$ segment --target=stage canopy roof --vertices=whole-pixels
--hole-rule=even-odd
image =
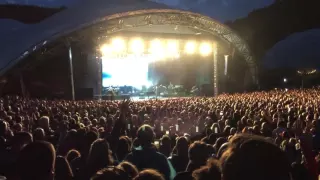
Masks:
[[[161,33],[181,34],[215,36],[230,44],[243,56],[249,67],[253,82],[257,84],[257,68],[255,62],[247,44],[235,33],[229,28],[211,18],[195,13],[171,8],[165,5],[143,0],[88,0],[76,6],[71,7],[52,16],[37,24],[26,27],[4,37],[1,37],[0,46],[0,76],[17,63],[24,58],[45,46],[62,37],[67,37],[72,34],[90,29],[91,27],[95,27],[95,30],[111,33],[126,31]]]

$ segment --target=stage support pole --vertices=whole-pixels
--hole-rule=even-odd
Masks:
[[[99,100],[102,100],[102,94],[103,88],[102,79],[103,81],[102,72],[102,57],[96,57],[97,62],[98,66],[98,75],[97,73],[98,79],[98,84],[97,82],[98,88],[98,92]]]
[[[223,86],[223,92],[226,93],[228,92],[228,79],[229,81],[228,73],[229,57],[229,55],[224,55],[224,71]]]
[[[74,75],[73,66],[72,51],[71,45],[68,41],[67,44],[69,51],[68,50],[69,54],[69,59],[70,75],[71,91],[72,96],[72,100],[75,100],[75,94],[74,79]]]
[[[225,55],[224,58],[225,56],[225,70],[224,73],[226,77],[228,74],[228,65],[229,55]]]
[[[20,82],[21,92],[23,97],[26,98],[26,89],[23,77],[22,73],[20,73],[19,77],[20,75]]]
[[[214,96],[218,96],[219,92],[218,71],[218,50],[217,45],[215,42],[213,45],[213,67],[214,65],[213,70],[213,84],[214,92]]]

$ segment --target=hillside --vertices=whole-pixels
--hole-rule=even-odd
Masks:
[[[37,6],[19,5],[10,4],[6,4],[4,5],[0,5],[0,20],[3,19],[9,19],[18,21],[25,24],[32,24],[37,23],[51,16],[56,13],[61,11],[65,9],[65,7],[55,8],[41,7]]]
[[[246,17],[241,19],[236,20],[232,22],[227,22],[226,24],[239,33],[248,43],[258,60],[260,60],[266,53],[270,49],[278,42],[284,39],[290,35],[297,32],[301,32],[312,29],[316,28],[320,28],[320,12],[318,8],[319,6],[319,0],[277,0],[275,3],[265,8],[259,9],[252,12]]]

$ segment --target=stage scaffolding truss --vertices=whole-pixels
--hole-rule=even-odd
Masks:
[[[99,38],[102,36],[111,36],[114,34],[121,32],[131,32],[136,30],[140,31],[142,27],[153,28],[171,26],[182,27],[188,30],[188,32],[176,32],[177,38],[180,34],[193,36],[206,35],[207,38],[213,37],[209,40],[218,39],[227,44],[233,46],[237,52],[241,54],[248,65],[251,76],[252,84],[258,85],[257,71],[257,67],[249,48],[245,41],[243,40],[235,33],[231,29],[220,23],[219,23],[212,19],[199,14],[185,11],[166,9],[152,9],[148,10],[141,10],[116,14],[98,19],[92,30],[92,27],[86,28],[78,32],[75,36],[71,37],[75,40],[81,41],[81,37],[86,37],[82,34],[93,33]],[[213,69],[213,83],[215,95],[218,95],[219,91],[218,83],[219,79],[217,71],[218,51],[217,43],[213,55],[213,60],[214,64]]]
[[[218,39],[227,44],[240,54],[242,55],[249,68],[252,84],[258,85],[258,80],[257,76],[258,72],[254,58],[250,51],[249,47],[245,41],[228,27],[210,18],[197,13],[194,13],[186,11],[173,9],[149,9],[147,8],[142,10],[133,10],[126,12],[116,11],[119,13],[98,17],[92,20],[77,25],[77,27],[70,27],[68,30],[59,32],[36,44],[13,61],[8,63],[5,67],[0,70],[2,74],[16,62],[41,49],[45,48],[55,42],[62,40],[71,44],[94,38],[98,38],[102,36],[111,36],[116,33],[128,31],[135,32],[135,30],[140,29],[144,27],[150,30],[154,27],[156,29],[162,26],[165,30],[167,26],[173,26],[186,30],[186,32],[173,31],[170,33],[178,35],[188,35],[196,37],[205,35],[206,37],[213,38],[209,40]],[[216,92],[219,92],[218,83],[219,79],[216,67],[213,67],[213,85]],[[220,53],[219,44],[217,44],[217,51],[213,54],[214,64],[218,62],[217,53]],[[70,57],[72,57],[73,52],[69,49]],[[142,33],[147,33],[149,32],[142,31]]]

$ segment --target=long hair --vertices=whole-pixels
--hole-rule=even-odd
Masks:
[[[111,165],[113,165],[113,159],[111,155],[111,152],[110,147],[107,141],[103,139],[98,139],[92,143],[89,153],[87,161],[87,164],[88,172],[90,176],[98,171]]]
[[[69,163],[66,158],[62,157],[63,156],[58,156],[57,158],[56,156],[55,173],[55,179],[58,180],[72,180],[73,178],[73,173],[69,164]]]

